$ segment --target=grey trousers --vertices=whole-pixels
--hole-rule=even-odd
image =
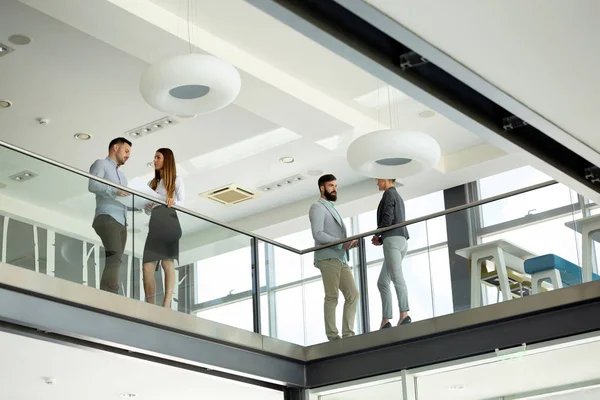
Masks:
[[[384,261],[377,284],[381,296],[382,304],[382,319],[389,319],[393,318],[392,297],[390,286],[390,282],[393,283],[398,301],[400,312],[409,311],[408,295],[407,288],[403,274],[402,267],[402,263],[407,251],[407,240],[402,236],[391,236],[384,239],[383,244]]]
[[[119,270],[121,265],[127,239],[127,232],[126,227],[119,223],[113,217],[103,214],[97,216],[94,220],[92,226],[102,241],[105,251],[105,266],[101,276],[100,289],[114,293],[118,293],[119,289]]]

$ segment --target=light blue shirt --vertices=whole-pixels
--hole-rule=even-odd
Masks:
[[[116,193],[118,189],[95,180],[89,179],[88,190],[96,195],[96,201],[95,218],[99,215],[109,215],[122,225],[126,226],[127,211],[127,207],[115,199]],[[90,168],[89,173],[109,181],[123,186],[127,186],[128,182],[124,174],[119,168],[113,159],[108,158],[96,160]]]

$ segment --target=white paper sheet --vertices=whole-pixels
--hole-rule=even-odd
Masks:
[[[138,178],[134,178],[128,185],[128,188],[139,192],[151,198],[155,198],[160,199],[160,196],[153,190],[149,187],[147,183]],[[134,196],[133,201],[131,195],[127,196],[117,196],[116,199],[120,202],[129,207],[133,207],[137,209],[144,209],[147,204],[152,202],[146,199],[139,196]]]

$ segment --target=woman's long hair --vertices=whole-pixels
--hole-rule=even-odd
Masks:
[[[151,182],[150,187],[154,190],[156,190],[159,182],[162,179],[167,192],[167,198],[173,198],[175,190],[175,183],[177,175],[176,168],[176,164],[174,155],[171,149],[167,148],[160,148],[155,152],[161,153],[164,159],[163,164],[162,170],[155,170],[155,176]]]

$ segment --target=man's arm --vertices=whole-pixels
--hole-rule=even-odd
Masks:
[[[309,217],[311,225],[312,236],[316,242],[321,244],[325,244],[339,240],[340,238],[333,237],[324,231],[325,213],[324,207],[318,204],[313,204],[310,209],[309,213]],[[338,248],[341,248],[341,243]]]
[[[96,194],[109,196],[114,197],[116,193],[116,188],[110,186],[95,180],[89,178],[88,189],[89,191]],[[105,170],[103,160],[96,160],[90,168],[89,173],[99,177],[100,178],[105,178]]]

